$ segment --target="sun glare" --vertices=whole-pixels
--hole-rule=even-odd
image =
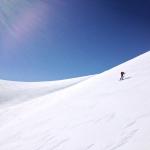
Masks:
[[[1,44],[3,48],[1,49],[4,51],[6,51],[6,49],[11,49],[17,46],[23,42],[30,39],[35,33],[37,30],[43,23],[45,21],[48,9],[48,8],[47,4],[43,1],[37,0],[36,1],[32,0],[1,0],[0,5],[0,25],[1,27],[0,32],[2,33],[1,36]]]

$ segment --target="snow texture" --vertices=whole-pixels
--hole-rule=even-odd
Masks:
[[[107,71],[103,73],[90,76],[58,81],[44,82],[20,82],[0,80],[0,150],[150,150],[150,71],[150,51],[144,54]],[[121,71],[126,71],[125,80],[119,81]]]

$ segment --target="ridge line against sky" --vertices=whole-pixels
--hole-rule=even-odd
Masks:
[[[99,73],[111,68],[135,57],[149,50],[150,48],[150,27],[150,11],[149,13],[150,2],[143,0],[133,0],[131,1],[127,0],[123,2],[116,0],[111,0],[107,1],[101,0],[96,0],[92,1],[88,0],[78,0],[74,1],[64,0],[15,0],[2,0],[0,4],[0,78],[2,79],[26,81],[33,81],[56,80],[76,77]]]

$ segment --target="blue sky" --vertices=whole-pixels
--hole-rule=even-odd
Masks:
[[[143,0],[127,0],[122,2],[119,0],[108,0],[107,2],[104,0],[51,0],[23,0],[21,1],[17,0],[6,2],[6,0],[2,0],[0,7],[0,78],[2,79],[26,81],[32,81],[55,80],[75,77],[80,76],[89,75],[102,72],[128,60],[149,50],[150,48],[150,19],[150,10],[149,12],[150,2]]]

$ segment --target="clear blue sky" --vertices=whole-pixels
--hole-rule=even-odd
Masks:
[[[80,76],[89,75],[102,72],[149,50],[150,48],[150,1],[144,0],[126,0],[122,1],[118,0],[20,0],[9,1],[3,0],[0,4],[0,78],[3,79],[27,81],[56,80]]]

